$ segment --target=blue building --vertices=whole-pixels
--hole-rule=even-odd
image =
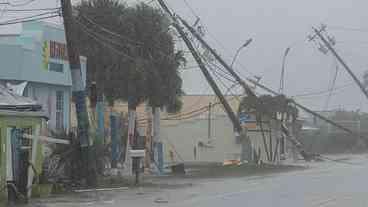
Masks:
[[[22,23],[22,28],[20,32],[16,34],[0,34],[0,55],[1,59],[0,70],[0,84],[7,85],[21,84],[25,87],[20,93],[24,96],[31,97],[41,104],[46,113],[49,117],[48,127],[52,130],[68,130],[70,127],[70,118],[72,90],[71,91],[72,84],[71,73],[68,60],[65,36],[64,26],[41,22]],[[81,57],[82,75],[85,84],[86,74],[86,58]]]

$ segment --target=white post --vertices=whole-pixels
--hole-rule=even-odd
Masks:
[[[160,114],[161,110],[159,107],[155,107],[154,109],[153,118],[153,136],[155,157],[154,156],[156,163],[157,163],[159,172],[162,173],[163,171],[163,147],[162,142],[160,136]]]
[[[153,138],[155,142],[159,142],[161,141],[160,138],[160,109],[159,107],[155,107],[154,110],[153,116],[154,114],[153,121],[153,132],[154,136]]]
[[[7,128],[6,146],[6,179],[7,183],[9,180],[10,182],[14,181],[13,176],[12,156],[12,149],[11,138],[11,134],[12,128],[8,127],[10,128]]]
[[[38,139],[38,135],[40,135],[40,126],[37,126],[35,130],[35,136],[32,140],[32,144],[31,159],[28,161],[31,163],[28,168],[28,172],[27,187],[27,198],[31,198],[32,191],[32,187],[33,179],[35,175],[33,168],[35,165],[37,157]]]

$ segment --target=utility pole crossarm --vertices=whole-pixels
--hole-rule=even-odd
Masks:
[[[361,90],[367,99],[368,99],[368,92],[360,81],[352,71],[346,63],[342,58],[336,51],[333,47],[326,39],[321,33],[321,31],[320,31],[315,28],[313,28],[313,29],[316,34],[322,41],[326,46],[332,53],[350,75],[354,80]]]

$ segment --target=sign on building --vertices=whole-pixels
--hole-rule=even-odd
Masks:
[[[48,70],[46,71],[63,72],[64,70],[64,65],[58,61],[66,61],[68,60],[67,49],[66,44],[64,43],[60,43],[55,41],[49,40],[51,41],[44,41],[42,49],[43,55],[42,53],[43,61],[43,69]],[[57,61],[53,61],[50,59],[56,60],[58,60]]]
[[[254,115],[243,112],[239,114],[239,120],[242,126],[248,129],[257,129],[257,123],[255,118]]]

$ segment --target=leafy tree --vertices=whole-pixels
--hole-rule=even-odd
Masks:
[[[89,1],[82,1],[76,8],[79,14],[76,20],[85,26],[78,25],[79,32],[78,33],[79,43],[80,52],[88,58],[87,65],[87,84],[89,85],[93,82],[97,82],[97,88],[99,93],[104,92],[110,102],[113,100],[112,95],[116,97],[122,98],[126,96],[126,86],[122,87],[117,87],[117,86],[127,82],[127,77],[125,76],[123,71],[120,71],[120,67],[124,61],[122,57],[114,52],[103,44],[109,44],[97,37],[96,33],[98,34],[107,35],[96,25],[103,25],[104,28],[117,33],[122,34],[120,29],[123,25],[120,18],[126,9],[125,5],[113,0],[91,0]],[[124,42],[115,39],[115,41],[124,44]],[[106,38],[112,38],[109,34]]]
[[[170,22],[162,12],[158,9],[150,7],[142,3],[137,5],[134,9],[135,12],[131,12],[130,22],[133,23],[134,36],[137,41],[142,43],[137,54],[141,60],[142,67],[146,73],[146,83],[145,98],[151,107],[164,107],[170,111],[178,111],[181,107],[181,102],[180,98],[183,93],[182,90],[182,81],[178,70],[180,65],[186,62],[183,52],[179,51],[175,51],[175,44],[170,27]]]
[[[298,111],[296,107],[292,104],[292,100],[288,99],[283,95],[276,96],[265,95],[261,96],[257,99],[250,97],[244,97],[239,107],[239,112],[248,112],[255,113],[257,117],[262,116],[268,117],[273,119],[276,118],[278,113],[283,114],[284,114],[286,119],[292,118],[296,119],[298,115]]]
[[[124,4],[116,0],[90,0],[88,1],[83,1],[76,7],[79,12],[78,21],[85,25],[80,27],[79,41],[82,54],[86,55],[88,59],[88,70],[87,77],[88,83],[96,82],[99,92],[103,92],[111,105],[116,100],[123,100],[128,101],[130,109],[135,109],[137,105],[147,100],[152,107],[165,107],[169,111],[176,111],[181,108],[182,82],[178,69],[181,64],[185,64],[185,59],[183,53],[175,50],[175,44],[169,21],[161,11],[142,3],[132,7],[128,7]],[[117,33],[112,35],[110,31]],[[111,50],[112,46],[116,50]]]

